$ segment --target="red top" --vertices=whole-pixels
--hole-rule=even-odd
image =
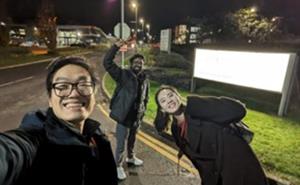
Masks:
[[[179,124],[180,130],[180,136],[185,139],[187,139],[187,123],[185,119],[184,121]]]

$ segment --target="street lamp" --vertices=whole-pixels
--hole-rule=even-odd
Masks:
[[[133,1],[132,6],[134,8],[135,12],[135,31],[136,29],[137,31],[138,20],[138,7],[137,3],[134,3]],[[136,35],[137,33],[137,32],[136,30]]]
[[[142,31],[144,31],[144,19],[142,18],[141,17],[140,22],[142,26]]]
[[[274,17],[270,20],[273,22],[276,22],[278,19],[278,17]]]
[[[255,7],[253,7],[249,10],[253,13],[257,11],[257,8]]]
[[[150,24],[146,24],[146,27],[148,31],[149,34],[150,32]]]

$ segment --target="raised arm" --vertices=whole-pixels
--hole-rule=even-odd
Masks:
[[[123,41],[119,41],[115,43],[106,54],[104,58],[103,63],[104,67],[106,70],[111,76],[115,81],[119,81],[120,79],[122,70],[114,61],[115,56],[119,49],[125,42]]]
[[[15,184],[18,179],[23,172],[30,167],[36,155],[37,149],[41,142],[41,132],[37,130],[27,131],[22,129],[17,129],[19,130],[14,130],[3,133],[0,133],[0,185],[8,185]]]

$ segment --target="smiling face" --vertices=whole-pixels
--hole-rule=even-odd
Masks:
[[[61,97],[57,96],[57,93],[53,87],[51,91],[51,95],[49,98],[49,106],[52,107],[54,113],[58,118],[72,123],[76,125],[84,122],[89,116],[92,112],[94,108],[95,104],[95,97],[93,92],[88,96],[83,96],[79,94],[77,89],[78,87],[83,88],[77,84],[76,88],[73,85],[71,92],[68,96]],[[75,83],[84,84],[92,81],[91,77],[88,71],[82,67],[74,64],[70,64],[64,66],[57,71],[54,75],[52,84],[59,84],[58,90],[68,87],[63,83],[67,84],[71,84],[69,83],[75,84]]]
[[[179,108],[181,104],[181,101],[179,96],[173,91],[169,89],[162,89],[157,96],[157,98],[159,105],[163,111],[164,111],[171,114],[176,112]]]
[[[144,62],[143,58],[136,58],[132,61],[131,65],[131,69],[134,73],[138,74],[139,73],[143,70]]]

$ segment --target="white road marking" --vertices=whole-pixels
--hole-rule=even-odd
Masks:
[[[48,58],[46,59],[45,59],[33,62],[22,64],[13,65],[4,67],[0,67],[0,70],[8,69],[20,67],[31,65],[36,64],[47,62],[52,60],[55,58]]]
[[[11,85],[25,81],[29,80],[33,78],[33,76],[32,76],[25,78],[16,80],[14,81],[9,82],[2,84],[0,84],[0,88],[3,87]]]

